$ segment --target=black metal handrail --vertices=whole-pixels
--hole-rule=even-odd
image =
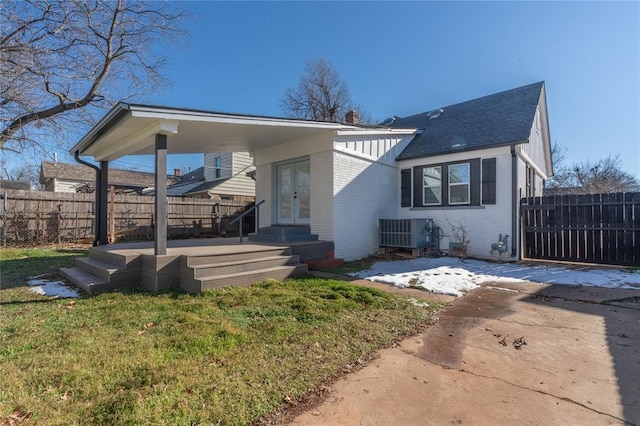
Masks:
[[[243,218],[246,215],[256,209],[255,222],[256,226],[255,227],[257,233],[259,226],[259,206],[265,202],[264,199],[241,214],[228,224],[231,225]],[[240,221],[240,242],[243,243],[243,221]]]

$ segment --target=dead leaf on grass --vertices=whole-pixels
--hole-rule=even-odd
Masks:
[[[145,329],[148,329],[154,327],[154,323],[150,322],[148,324],[147,322],[144,326]]]
[[[32,417],[32,413],[28,411],[22,407],[18,406],[13,411],[8,417],[4,418],[0,418],[0,425],[5,426],[3,425],[12,426],[29,419]]]
[[[284,398],[287,403],[288,403],[295,406],[296,404],[297,406],[297,401],[289,395],[288,395]]]

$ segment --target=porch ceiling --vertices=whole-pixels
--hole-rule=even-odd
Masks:
[[[229,152],[250,151],[322,134],[330,134],[338,130],[358,129],[358,127],[344,124],[258,116],[238,115],[213,112],[119,103],[72,148],[71,153],[77,152],[82,156],[92,156],[97,161],[111,161],[126,155],[154,154],[155,135],[159,133],[168,135],[168,153],[172,154],[212,152],[217,151]]]

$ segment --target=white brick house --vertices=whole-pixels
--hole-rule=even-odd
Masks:
[[[395,117],[386,127],[337,130],[332,136],[292,142],[254,151],[257,170],[257,199],[271,200],[270,208],[261,210],[261,223],[308,223],[320,239],[334,241],[336,256],[349,260],[363,257],[378,250],[378,219],[431,218],[442,230],[441,249],[456,241],[450,225],[462,225],[468,230],[468,255],[481,258],[497,258],[498,252],[491,253],[491,244],[497,242],[501,234],[509,236],[508,252],[501,256],[504,260],[519,258],[519,201],[521,197],[542,195],[544,181],[552,174],[546,100],[543,83],[537,83],[497,94],[435,110],[437,117],[431,118],[425,113],[403,119]],[[278,170],[299,161],[309,161],[310,184],[310,216],[289,218],[287,204],[286,221],[280,217]],[[425,170],[437,171],[437,188],[428,188]],[[403,173],[409,176],[409,186],[402,189]],[[434,199],[424,200],[425,190]],[[434,138],[438,139],[437,148],[431,143]],[[452,189],[457,195],[456,199],[451,198]],[[462,182],[449,182],[449,177]],[[433,129],[436,122],[440,128]]]
[[[519,259],[519,201],[522,196],[542,195],[543,183],[552,173],[545,89],[544,83],[540,82],[403,118],[395,117],[377,126],[364,126],[357,123],[334,123],[231,114],[127,104],[119,104],[71,150],[81,155],[92,155],[96,160],[107,161],[123,155],[152,153],[155,139],[158,152],[157,135],[166,134],[168,153],[202,152],[209,149],[218,152],[247,152],[254,158],[256,203],[264,200],[259,216],[261,225],[305,225],[322,240],[333,241],[336,256],[349,260],[363,257],[378,250],[378,219],[432,218],[443,231],[442,248],[446,249],[453,237],[449,224],[463,223],[469,232],[468,255],[481,258],[498,258],[498,253],[491,254],[491,244],[497,242],[500,234],[509,236],[508,249],[501,259]],[[106,126],[114,130],[104,136],[99,132]]]

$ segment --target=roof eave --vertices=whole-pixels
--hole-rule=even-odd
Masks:
[[[71,148],[70,153],[73,154],[76,152],[80,153],[89,146],[102,135],[110,130],[130,109],[130,104],[123,102],[119,102],[100,120],[90,130],[78,143]]]

